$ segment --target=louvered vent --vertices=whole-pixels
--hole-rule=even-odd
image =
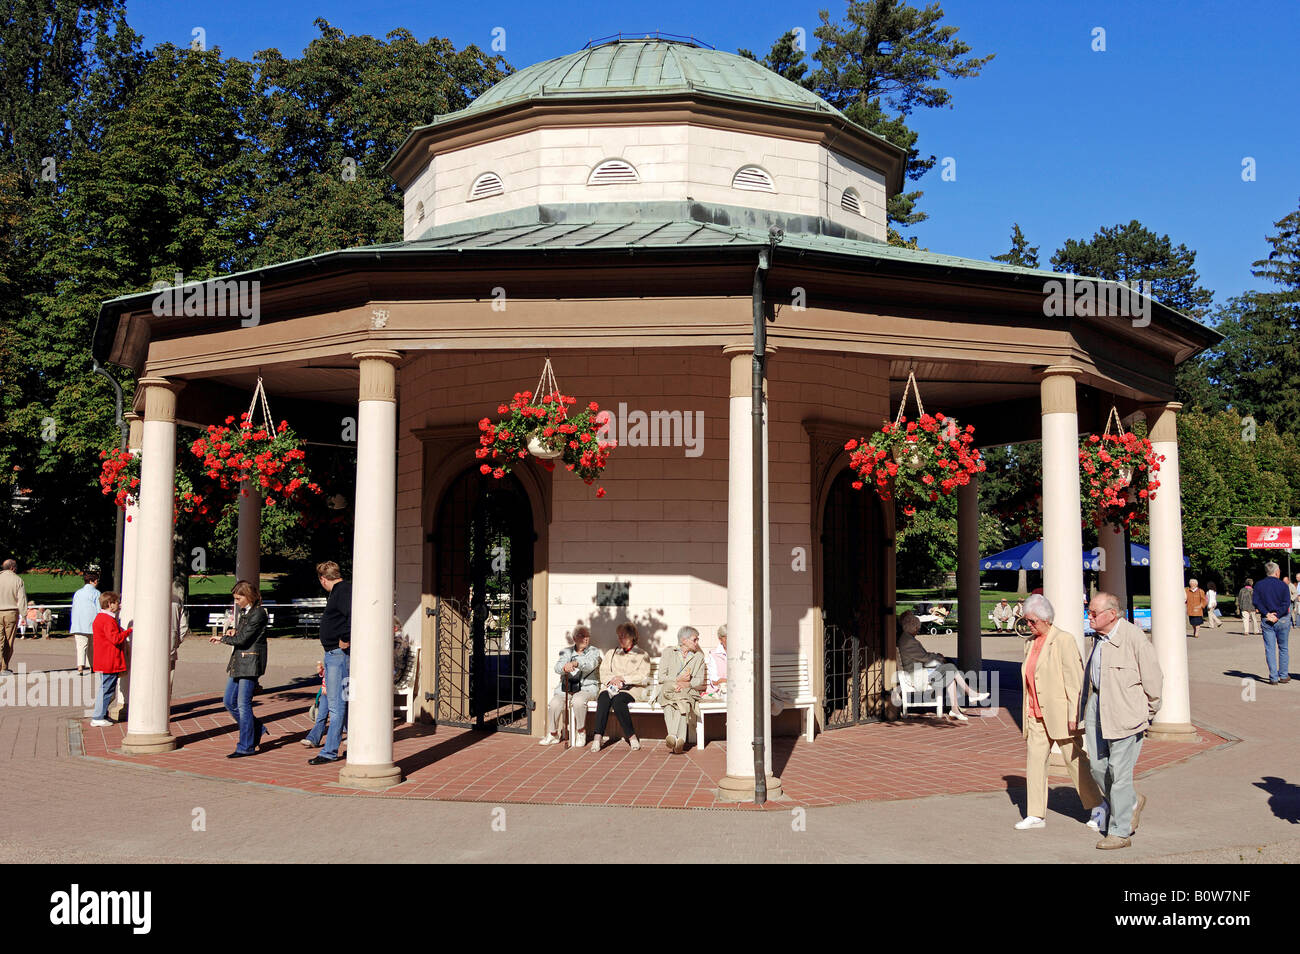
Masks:
[[[504,190],[501,179],[497,174],[489,172],[480,175],[471,186],[469,197],[470,201],[503,194]]]
[[[732,187],[739,190],[772,193],[776,192],[771,176],[759,167],[753,165],[743,167],[734,174]]]
[[[844,191],[842,195],[841,204],[842,209],[863,217],[863,213],[860,198],[856,190],[851,188]]]
[[[593,170],[588,181],[588,185],[602,185],[635,183],[639,181],[638,173],[632,165],[622,160],[616,159],[611,159],[600,163]]]

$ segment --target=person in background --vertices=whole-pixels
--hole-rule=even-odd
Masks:
[[[118,680],[127,667],[122,647],[131,635],[132,629],[122,629],[117,618],[121,602],[120,594],[110,591],[100,594],[100,610],[93,622],[94,649],[93,653],[94,671],[100,674],[99,687],[91,723],[95,727],[105,727],[113,725],[108,716],[109,701],[115,696]]]
[[[1211,583],[1207,585],[1205,592],[1206,604],[1206,625],[1210,628],[1218,628],[1218,623],[1216,618],[1217,608],[1217,593],[1214,585]]]
[[[1266,663],[1269,671],[1269,685],[1289,683],[1289,643],[1291,594],[1286,581],[1280,578],[1280,566],[1272,561],[1265,564],[1266,576],[1254,587],[1253,602],[1256,610],[1262,614],[1261,631],[1265,648]]]
[[[916,637],[921,625],[919,617],[913,611],[905,611],[899,619],[900,632],[897,643],[898,665],[905,670],[925,669],[927,673],[931,687],[936,692],[947,690],[950,704],[950,715],[960,721],[969,721],[958,704],[958,690],[966,694],[969,702],[979,702],[989,698],[989,692],[975,693],[952,663],[948,662],[941,654],[927,652]]]
[[[35,604],[29,604],[26,620],[28,634],[26,638],[39,638],[41,619],[41,608]]]
[[[1244,585],[1238,592],[1236,600],[1238,612],[1243,622],[1243,635],[1252,635],[1252,624],[1256,634],[1260,634],[1260,617],[1253,604],[1253,588],[1254,582],[1252,578],[1247,578]]]
[[[256,680],[265,672],[267,661],[267,612],[261,605],[260,593],[252,583],[241,580],[235,584],[232,592],[236,608],[234,633],[210,637],[210,642],[231,644],[232,652],[227,668],[228,678],[223,705],[238,722],[239,734],[236,750],[226,758],[239,758],[253,755],[263,736],[270,732],[253,714],[252,701]]]
[[[180,645],[188,635],[188,613],[185,607],[185,579],[177,578],[173,583],[171,596],[170,615],[169,691],[169,699],[172,690]]]
[[[552,745],[560,742],[561,724],[570,710],[579,714],[579,729],[570,741],[572,747],[579,748],[585,745],[585,722],[588,703],[596,699],[600,692],[600,673],[601,653],[591,645],[591,634],[588,626],[579,625],[572,631],[573,646],[561,649],[553,670],[560,676],[560,682],[548,705],[547,735],[540,741],[540,745]]]
[[[0,674],[11,673],[9,666],[14,650],[14,642],[17,632],[19,619],[26,619],[27,601],[23,579],[16,573],[17,561],[11,558],[0,564]]]
[[[1082,662],[1074,636],[1054,626],[1054,608],[1045,597],[1036,594],[1026,601],[1026,621],[1033,635],[1026,640],[1022,676],[1022,732],[1027,744],[1027,816],[1014,826],[1019,830],[1044,827],[1048,797],[1048,765],[1053,743],[1057,744],[1083,806],[1092,815],[1088,825],[1098,831],[1105,827],[1105,808],[1082,748],[1078,714],[1083,675]]]
[[[350,640],[352,597],[351,582],[343,579],[340,567],[336,562],[326,561],[317,565],[318,581],[328,594],[326,607],[320,623],[320,640],[324,651],[325,695],[328,705],[328,729],[324,748],[320,754],[309,760],[308,764],[321,765],[337,761],[347,718],[347,703],[345,687],[350,671]]]
[[[996,631],[1008,631],[1013,629],[1016,616],[1015,612],[1006,598],[1002,598],[994,607],[991,616]],[[1022,606],[1018,602],[1016,606]]]
[[[710,650],[706,657],[707,688],[705,695],[712,698],[725,698],[727,690],[727,629],[726,625],[718,626],[717,633],[719,645]]]
[[[647,653],[637,645],[638,634],[636,626],[630,622],[623,622],[616,629],[619,646],[606,652],[602,658],[600,669],[602,688],[597,698],[597,709],[591,751],[599,752],[603,744],[605,731],[611,708],[615,714],[631,748],[638,751],[642,746],[635,732],[628,706],[633,701],[645,701],[650,680],[650,659]]]
[[[1291,618],[1292,626],[1300,625],[1300,573],[1297,573],[1295,582],[1289,584],[1292,594],[1292,601]]]
[[[1198,628],[1204,623],[1204,616],[1207,600],[1205,592],[1198,587],[1198,582],[1197,578],[1191,578],[1185,592],[1186,614],[1192,629],[1191,637],[1199,638]]]

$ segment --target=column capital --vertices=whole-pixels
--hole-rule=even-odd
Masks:
[[[723,346],[723,352],[724,356],[733,357],[738,354],[752,355],[754,348],[752,341],[745,341],[728,344]],[[779,346],[769,343],[765,345],[765,356],[773,354],[779,350]]]
[[[128,423],[128,439],[127,444],[128,450],[138,451],[142,448],[143,432],[143,418],[132,411],[124,414],[123,419]]]
[[[1052,413],[1077,413],[1076,378],[1084,373],[1084,369],[1070,365],[1052,365],[1040,372],[1041,413],[1044,415]]]
[[[359,401],[379,401],[396,402],[396,366],[402,359],[401,353],[385,350],[368,350],[352,354],[353,359],[358,361],[360,368],[360,377],[358,395]]]
[[[160,421],[175,423],[176,394],[184,387],[184,383],[161,377],[146,377],[137,380],[137,389],[144,387],[144,421]]]
[[[1177,442],[1177,414],[1184,405],[1176,401],[1144,405],[1143,410],[1148,422],[1148,439],[1154,443],[1159,442]]]

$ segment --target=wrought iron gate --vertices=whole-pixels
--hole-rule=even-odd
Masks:
[[[531,697],[532,558],[533,536],[530,506],[521,488],[513,481],[487,481],[474,470],[460,477],[444,497],[433,537],[437,547],[437,597],[434,611],[436,674],[433,705],[436,723],[529,734],[534,703]]]
[[[830,729],[876,721],[880,718],[884,701],[883,661],[879,657],[875,641],[864,642],[855,633],[828,622],[824,626],[825,668],[824,709],[826,729]]]

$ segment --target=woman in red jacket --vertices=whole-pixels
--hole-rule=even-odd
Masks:
[[[99,601],[101,607],[93,622],[93,670],[100,674],[99,689],[91,725],[104,728],[113,724],[107,717],[109,702],[115,695],[120,674],[126,671],[126,662],[122,647],[131,634],[131,629],[122,630],[117,619],[121,599],[118,593],[110,591],[101,594]]]

